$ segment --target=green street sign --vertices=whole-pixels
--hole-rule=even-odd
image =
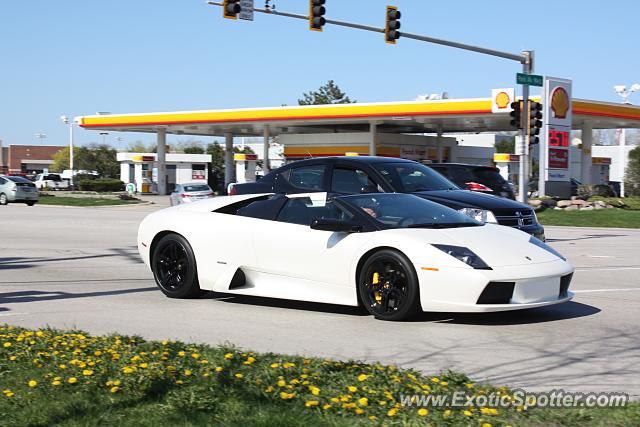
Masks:
[[[519,73],[517,73],[517,84],[534,86],[543,87],[543,76],[539,75]]]

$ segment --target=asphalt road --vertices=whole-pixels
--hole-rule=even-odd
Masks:
[[[198,300],[169,300],[157,290],[150,274],[137,255],[135,240],[138,222],[157,206],[81,208],[11,205],[0,208],[0,322],[29,327],[79,328],[97,334],[115,332],[140,335],[151,339],[169,338],[216,344],[226,342],[255,350],[346,359],[350,358],[396,364],[432,373],[450,368],[465,372],[476,380],[490,380],[496,384],[525,387],[530,390],[617,391],[628,392],[637,399],[640,395],[640,230],[549,227],[546,233],[552,245],[566,255],[577,269],[572,286],[577,295],[574,301],[558,306],[521,312],[470,315],[426,314],[416,321],[403,323],[380,322],[354,308],[317,304],[217,295]]]

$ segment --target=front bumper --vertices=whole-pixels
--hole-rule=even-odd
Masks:
[[[421,270],[420,266],[415,266],[419,276],[421,304],[423,311],[440,312],[488,312],[526,309],[562,303],[571,300],[574,295],[567,290],[573,268],[569,263],[561,260],[551,262],[517,266],[499,267],[493,270],[479,270],[468,268],[445,268],[437,270]],[[491,299],[482,298],[489,286],[501,286],[512,287],[503,303],[493,304]]]

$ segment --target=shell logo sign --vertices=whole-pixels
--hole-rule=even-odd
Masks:
[[[551,109],[555,118],[562,119],[566,119],[570,106],[570,101],[569,96],[566,90],[562,87],[556,87],[551,96]]]
[[[492,113],[507,113],[511,111],[511,104],[515,99],[515,90],[512,88],[508,88],[504,89],[492,89]]]

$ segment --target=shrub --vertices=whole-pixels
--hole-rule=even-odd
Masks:
[[[118,179],[106,178],[100,178],[102,179],[88,180],[83,180],[79,181],[79,187],[81,191],[111,192],[124,190],[124,183]]]
[[[578,196],[584,199],[595,196],[610,197],[615,197],[616,195],[611,186],[607,185],[599,184],[594,185],[582,185],[578,186]]]

